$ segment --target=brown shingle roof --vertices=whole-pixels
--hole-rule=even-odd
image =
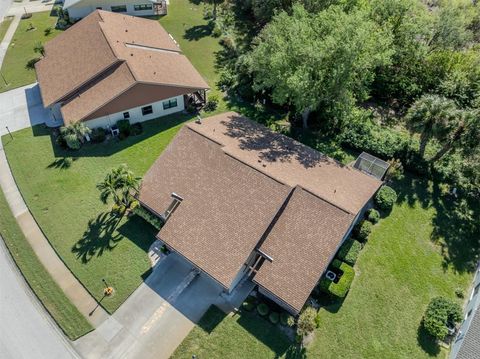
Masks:
[[[353,214],[359,212],[381,185],[381,181],[367,175],[349,166],[344,165],[286,136],[276,133],[257,123],[249,120],[235,113],[231,112],[211,117],[199,124],[191,123],[187,126],[223,145],[225,152],[252,167],[291,187],[300,186],[329,202]]]
[[[260,250],[273,258],[273,263],[265,261],[253,280],[286,303],[295,311],[300,310],[333,256],[357,214],[382,183],[352,168],[340,164],[297,142],[278,134],[235,113],[227,113],[202,120],[201,124],[187,123],[150,169],[142,182],[139,201],[162,215],[171,202],[170,193],[175,192],[184,199],[157,236],[174,249],[228,288],[255,247],[260,245]]]
[[[126,89],[126,70],[119,65],[124,64],[129,73],[128,83],[151,84],[163,87],[172,87],[182,90],[186,93],[192,89],[207,89],[208,85],[181,51],[175,42],[157,21],[97,10],[86,17],[66,31],[48,42],[45,46],[46,53],[44,58],[36,64],[37,76],[44,104],[47,108],[57,102],[78,102],[72,104],[64,112],[66,122],[75,122],[96,111],[99,104],[106,104]],[[112,67],[123,71],[112,73]],[[91,97],[96,101],[87,101]],[[98,84],[104,81],[109,84]],[[82,95],[86,100],[81,100]]]
[[[298,312],[302,309],[312,290],[329,264],[332,257],[336,252],[345,234],[353,221],[354,216],[322,200],[297,186],[283,212],[260,247],[262,252],[273,258],[273,262],[265,261],[255,276],[254,281],[285,302]]]
[[[151,168],[143,180],[139,200],[158,213],[164,213],[171,201],[170,193],[175,192],[184,199],[157,236],[226,287],[230,286],[239,270],[255,247],[289,192],[289,188],[263,175],[257,171],[224,154],[220,146],[186,127],[183,128]]]

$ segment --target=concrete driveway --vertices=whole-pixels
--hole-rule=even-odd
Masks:
[[[224,301],[220,295],[221,289],[213,280],[202,275],[198,275],[189,264],[173,252],[159,262],[152,273],[147,279],[108,320],[98,327],[95,331],[76,341],[74,345],[78,352],[85,358],[140,358],[144,359],[153,358],[160,359],[169,357],[211,305]]]
[[[31,84],[26,86],[11,90],[0,94],[0,135],[3,135],[7,133],[6,126],[12,132],[25,128],[50,121],[50,117],[49,110],[44,109],[42,102],[39,89],[38,84]]]

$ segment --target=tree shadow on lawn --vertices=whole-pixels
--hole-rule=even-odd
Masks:
[[[211,36],[215,25],[214,21],[210,21],[206,24],[193,26],[185,30],[185,32],[183,36],[185,40],[192,41],[197,41],[205,37]]]
[[[103,212],[95,219],[90,220],[88,223],[88,227],[81,238],[72,248],[72,252],[76,254],[77,259],[81,259],[82,263],[87,263],[95,256],[100,257],[106,249],[110,251],[114,249],[119,241],[123,239],[123,236],[118,232],[114,235],[115,230],[120,222],[122,218],[113,215],[109,212]]]
[[[473,199],[457,198],[448,194],[442,194],[438,183],[416,177],[408,172],[402,180],[394,181],[391,185],[397,192],[399,205],[404,202],[413,207],[418,203],[424,209],[432,207],[436,210],[432,220],[433,230],[430,240],[441,246],[444,260],[443,265],[445,270],[451,264],[456,271],[461,273],[474,271],[480,255],[480,206]]]
[[[53,168],[63,170],[70,168],[74,161],[75,161],[79,158],[75,157],[60,157],[62,158],[58,158],[46,167],[49,168]]]
[[[426,331],[422,323],[419,327],[417,333],[417,339],[418,343],[420,346],[428,355],[433,357],[438,355],[440,352],[440,347],[437,343]]]
[[[105,251],[112,251],[122,239],[128,239],[144,251],[147,252],[151,244],[155,238],[155,234],[152,228],[141,219],[136,216],[132,216],[120,226],[119,225],[123,218],[114,215],[110,212],[104,212],[88,222],[88,227],[79,241],[71,249],[78,259],[81,259],[82,263],[87,263],[94,257],[101,257]]]
[[[102,143],[85,143],[80,149],[76,151],[63,148],[56,143],[56,137],[52,130],[43,125],[32,126],[34,136],[50,136],[53,151],[56,158],[76,157],[108,157],[127,148],[143,141],[162,132],[170,129],[193,119],[195,115],[191,114],[178,113],[178,114],[171,115],[143,122],[142,125],[143,129],[141,134],[134,136],[130,136],[122,141],[116,137]]]

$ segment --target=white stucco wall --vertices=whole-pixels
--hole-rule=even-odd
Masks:
[[[479,262],[474,280],[472,284],[472,289],[468,296],[468,301],[464,311],[465,315],[464,320],[461,325],[455,341],[453,342],[450,354],[450,359],[455,359],[461,347],[466,334],[468,332],[471,322],[480,306],[480,264]],[[479,355],[480,358],[480,352]]]
[[[124,119],[123,113],[128,111],[130,114],[130,123],[134,123],[141,122],[164,116],[175,113],[184,110],[184,100],[183,95],[175,97],[168,99],[159,101],[112,114],[94,119],[93,120],[85,121],[86,126],[90,128],[102,127],[105,128],[115,125],[118,120]],[[172,108],[165,110],[163,108],[163,102],[173,99],[177,99],[177,107]],[[148,106],[151,105],[153,109],[153,113],[148,115],[142,116],[142,107]]]
[[[125,14],[139,16],[146,16],[154,14],[153,5],[151,1],[147,0],[101,0],[97,1],[93,0],[84,0],[72,5],[68,6],[68,4],[64,6],[64,9],[68,10],[69,16],[73,19],[79,19],[84,17],[96,10],[97,7],[101,7],[102,9],[107,11],[111,11],[111,6],[117,6],[126,5],[128,11],[119,14]],[[134,11],[134,5],[141,5],[146,4],[152,5],[152,10]]]

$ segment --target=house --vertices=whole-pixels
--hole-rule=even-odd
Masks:
[[[89,127],[112,127],[119,119],[129,119],[132,123],[144,121],[184,110],[187,102],[194,103],[204,102],[208,85],[180,49],[176,43],[157,21],[97,10],[67,30],[45,44],[45,55],[35,66],[42,99],[44,106],[49,109],[54,123],[69,125],[81,121],[85,122]]]
[[[465,318],[461,325],[457,335],[452,345],[450,355],[450,359],[476,359],[480,357],[480,275],[480,263],[479,263],[473,282],[472,288],[465,310]]]
[[[65,0],[64,2],[63,9],[67,11],[71,19],[77,20],[85,17],[96,10],[103,10],[137,16],[142,16],[167,15],[167,4],[166,0],[160,0],[156,1],[150,0],[126,0],[122,1],[114,0]]]
[[[143,178],[139,196],[140,205],[164,220],[164,225],[156,237],[170,249],[178,253],[200,270],[207,274],[230,293],[242,279],[252,280],[262,294],[270,298],[293,314],[298,314],[339,248],[363,213],[366,205],[382,184],[379,180],[352,167],[344,165],[308,147],[237,114],[230,112],[185,125]]]

